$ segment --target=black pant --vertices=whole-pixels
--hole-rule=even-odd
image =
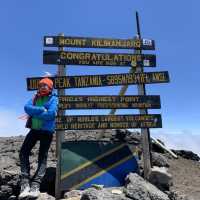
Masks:
[[[35,145],[37,141],[40,141],[40,145],[38,157],[38,167],[32,179],[32,183],[39,184],[40,184],[44,175],[45,175],[46,169],[47,160],[48,152],[53,136],[53,134],[49,133],[46,132],[48,131],[36,130],[31,129],[29,133],[27,135],[24,141],[19,154],[21,167],[21,184],[26,183],[30,181],[30,169],[29,156],[32,149]]]

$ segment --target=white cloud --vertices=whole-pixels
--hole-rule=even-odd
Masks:
[[[183,131],[175,132],[173,133],[172,131],[166,132],[167,131],[159,132],[155,132],[151,133],[153,137],[162,140],[168,148],[172,149],[183,150],[190,150],[199,155],[200,155],[200,132],[196,134],[195,135],[192,131],[186,130],[181,130]]]
[[[24,127],[25,125],[25,121],[23,120],[18,119],[18,118],[21,114],[16,112],[15,110],[12,110],[8,108],[2,107],[0,107],[0,137],[7,137],[19,135],[25,135],[27,131],[28,130]]]

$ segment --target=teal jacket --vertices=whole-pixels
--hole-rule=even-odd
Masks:
[[[29,100],[25,105],[24,108],[25,112],[29,115],[29,118],[27,122],[27,126],[25,127],[31,128],[31,119],[32,117],[35,118],[42,120],[42,123],[41,130],[48,131],[49,133],[53,133],[55,130],[55,120],[57,112],[58,103],[58,99],[56,95],[55,94],[51,94],[53,95],[50,95],[48,101],[42,106],[38,106],[34,105],[33,99]]]

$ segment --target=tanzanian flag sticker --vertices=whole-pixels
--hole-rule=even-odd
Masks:
[[[105,186],[103,187],[119,186],[124,184],[124,180],[126,176],[129,172],[135,172],[138,170],[136,146],[129,146],[125,143],[119,142],[91,141],[69,141],[62,144],[61,157],[61,190],[80,189],[84,189],[89,187],[93,184],[100,184]]]

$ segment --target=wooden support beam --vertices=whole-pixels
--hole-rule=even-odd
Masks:
[[[57,131],[56,132],[56,155],[57,159],[56,174],[55,194],[56,200],[59,200],[61,197],[60,185],[61,179],[61,146],[64,139],[64,137],[65,131],[61,130]],[[66,76],[65,65],[58,65],[57,77],[58,76]],[[57,92],[58,96],[66,95],[65,94],[65,89],[58,89]],[[65,115],[65,111],[63,110],[58,110],[58,116],[63,116]],[[64,49],[64,47],[59,47],[58,49],[59,51],[63,51]],[[65,36],[62,33],[58,35],[61,36]]]

